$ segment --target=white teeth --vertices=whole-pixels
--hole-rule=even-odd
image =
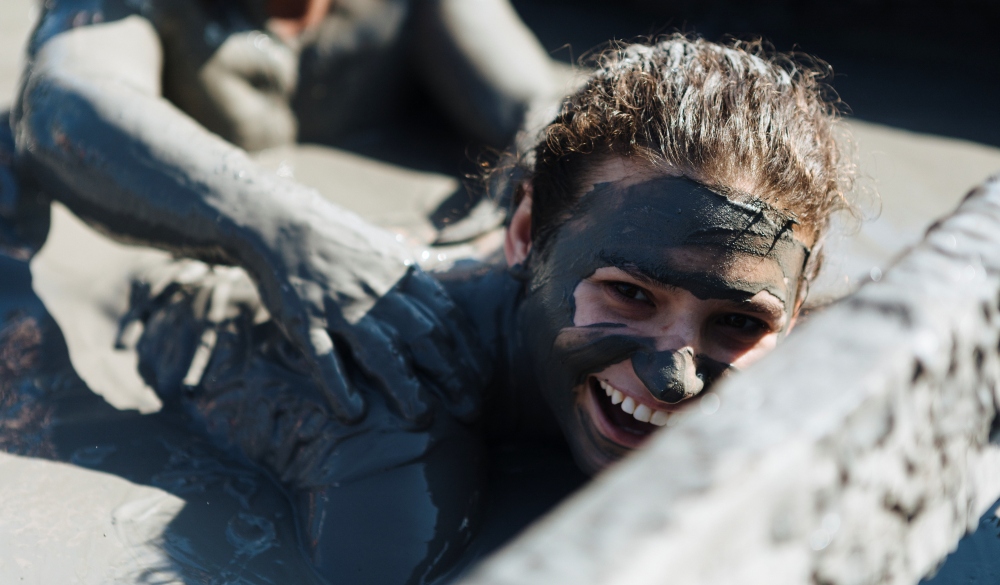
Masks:
[[[627,396],[622,392],[607,382],[602,380],[598,380],[600,386],[610,398],[612,404],[619,405],[623,411],[631,415],[638,421],[652,424],[661,427],[666,426],[668,420],[670,415],[665,411],[658,410],[643,404],[638,404],[634,398]]]

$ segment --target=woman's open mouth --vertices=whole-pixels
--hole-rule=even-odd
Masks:
[[[587,379],[592,416],[599,432],[609,439],[623,446],[631,448],[639,446],[652,433],[659,428],[665,426],[673,413],[667,410],[655,409],[645,404],[641,404],[607,382],[592,376]]]

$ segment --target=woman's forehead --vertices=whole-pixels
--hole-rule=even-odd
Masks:
[[[659,158],[648,158],[640,156],[623,156],[612,155],[595,158],[587,174],[579,195],[583,195],[601,183],[612,183],[622,189],[645,182],[661,178],[676,178],[685,177],[703,184],[714,184],[718,181],[710,181],[708,175],[695,169],[681,168]],[[756,185],[749,174],[737,176],[729,176],[722,182],[728,190],[744,193],[753,193]]]
[[[638,157],[609,156],[597,158],[588,173],[581,194],[585,194],[600,184],[613,184],[622,189],[651,180],[664,177],[680,177],[684,175],[682,171],[665,162],[656,164]]]
[[[750,296],[765,289],[786,302],[800,277],[809,250],[794,238],[792,218],[763,204],[734,201],[686,178],[660,177],[624,186],[619,182],[598,184],[580,200],[557,238],[563,261],[576,266],[577,277],[585,277],[599,266],[633,267],[657,278],[665,284],[680,286],[700,296],[733,298]]]
[[[611,156],[595,157],[578,194],[581,198],[601,184],[610,184],[622,190],[639,184],[664,178],[686,178],[699,184],[712,186],[713,190],[722,190],[730,194],[741,194],[743,198],[750,200],[756,199],[751,194],[757,192],[759,188],[750,173],[728,173],[724,180],[690,168],[682,169],[658,158],[647,158],[639,156]],[[809,248],[814,244],[815,234],[804,232],[797,223],[792,228],[794,235]],[[771,208],[770,203],[763,204]]]
[[[732,198],[693,180],[678,176],[595,183],[590,191],[582,196],[568,214],[567,226],[571,231],[590,230],[612,238],[631,233],[633,238],[640,233],[669,240],[674,244],[711,244],[727,246],[735,244],[752,247],[749,251],[767,255],[777,241],[793,237],[794,217],[752,197]]]

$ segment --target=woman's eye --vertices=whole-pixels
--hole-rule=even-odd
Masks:
[[[652,302],[643,289],[632,284],[621,282],[613,282],[610,285],[615,294],[625,299],[647,303],[651,303]]]
[[[727,314],[720,317],[718,323],[723,326],[728,328],[735,329],[742,333],[750,333],[763,332],[767,330],[767,325],[762,321],[753,317],[741,314]]]

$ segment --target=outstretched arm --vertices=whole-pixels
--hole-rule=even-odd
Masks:
[[[334,412],[345,421],[357,420],[364,412],[364,400],[348,385],[329,331],[347,331],[405,275],[411,262],[407,251],[392,235],[325,201],[316,192],[257,168],[243,151],[212,134],[160,96],[162,57],[159,33],[145,16],[130,14],[124,1],[59,0],[50,2],[33,39],[28,69],[14,117],[19,160],[47,192],[93,225],[119,239],[163,248],[181,255],[242,266],[252,275],[273,318],[308,358]],[[414,377],[402,360],[397,369],[380,364],[390,398],[406,418],[419,418],[422,403],[415,395]],[[345,341],[352,353],[365,351]]]

